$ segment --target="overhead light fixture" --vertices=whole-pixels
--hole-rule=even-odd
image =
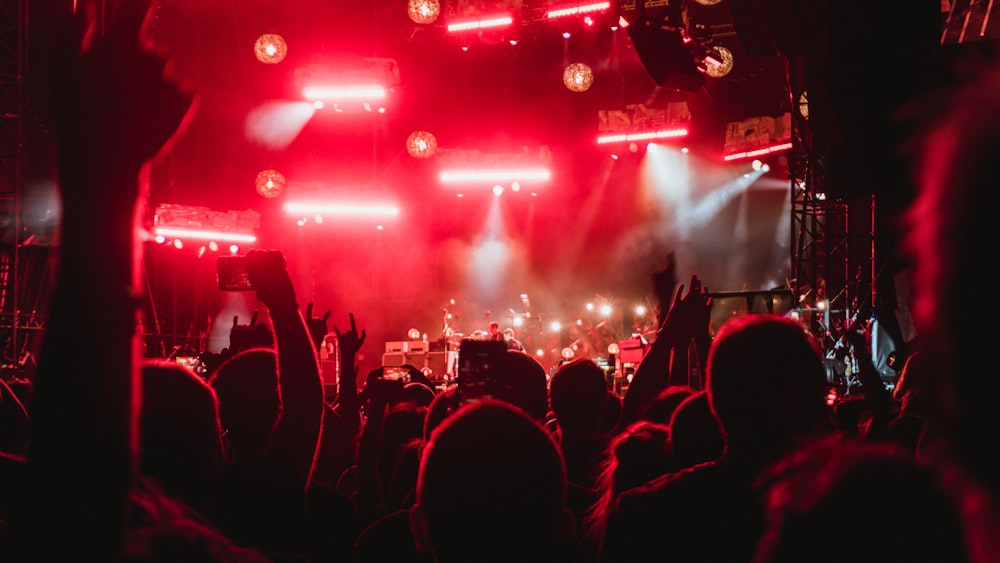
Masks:
[[[209,240],[231,242],[242,242],[251,243],[256,242],[256,236],[250,233],[239,233],[220,231],[213,231],[193,229],[156,226],[153,232],[154,236],[158,237],[173,238],[175,242],[184,239]]]
[[[473,170],[444,170],[439,173],[439,178],[442,183],[491,183],[517,181],[522,183],[527,182],[548,182],[551,178],[551,171],[544,168],[533,168],[531,169],[495,169]]]
[[[606,11],[611,7],[611,2],[600,2],[596,3],[592,3],[551,9],[546,12],[546,18],[553,19],[570,16]]]
[[[256,177],[255,182],[256,190],[258,194],[266,198],[271,199],[278,197],[283,193],[286,183],[285,177],[279,171],[272,169],[267,169],[259,172]]]
[[[408,15],[413,22],[419,24],[429,24],[435,22],[440,13],[440,4],[438,0],[409,0],[408,5]]]
[[[255,42],[254,49],[255,57],[261,62],[265,64],[276,64],[281,62],[287,56],[287,45],[284,39],[281,35],[268,33],[259,36]]]
[[[706,64],[706,74],[713,78],[720,78],[727,75],[732,71],[734,64],[734,58],[732,52],[727,48],[721,45],[717,45],[711,47],[706,53],[703,60]]]
[[[592,86],[594,79],[593,73],[591,69],[588,65],[581,63],[574,63],[565,67],[563,74],[563,82],[566,88],[575,92],[582,92],[586,91]]]
[[[791,149],[793,145],[791,142],[786,142],[758,149],[734,153],[726,155],[723,157],[725,161],[730,161],[748,158],[786,151]]]
[[[449,23],[446,28],[450,32],[458,32],[508,26],[513,24],[513,19],[511,15],[504,14],[488,17],[483,19]]]
[[[397,206],[389,204],[375,203],[371,204],[347,202],[335,203],[309,202],[289,202],[284,205],[284,210],[289,214],[298,216],[307,214],[312,215],[319,214],[323,215],[354,216],[399,216],[399,210]]]
[[[689,131],[685,128],[672,129],[624,134],[616,134],[600,136],[597,140],[597,144],[611,144],[623,142],[650,141],[661,139],[676,138],[687,136]]]
[[[303,97],[308,100],[360,100],[381,99],[386,97],[387,93],[386,88],[380,85],[371,84],[367,85],[346,85],[308,86],[302,89]]]
[[[414,131],[408,137],[406,141],[406,150],[412,157],[420,159],[426,159],[432,157],[436,152],[438,145],[436,137],[432,133],[425,131]]]

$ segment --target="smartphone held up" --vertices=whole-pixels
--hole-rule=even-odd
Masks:
[[[230,255],[228,256],[219,256],[216,260],[216,264],[218,287],[220,291],[251,291],[255,289],[252,285],[250,281],[247,269],[247,259],[245,255]]]
[[[506,357],[506,345],[503,341],[466,339],[460,343],[458,354],[458,366],[457,383],[459,400],[463,403],[482,398],[494,396],[498,391],[501,385],[499,378],[502,371],[502,364]]]

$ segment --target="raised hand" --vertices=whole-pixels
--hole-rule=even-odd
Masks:
[[[711,320],[710,316],[712,303],[707,287],[703,286],[701,281],[697,274],[693,274],[690,283],[690,290],[686,297],[682,300],[689,316],[690,328],[692,335],[696,337],[701,334],[708,335],[710,330],[710,326]]]
[[[327,310],[322,317],[313,317],[313,302],[309,302],[306,311],[305,318],[310,335],[317,350],[321,348],[329,330],[327,322],[331,314],[331,310]]]
[[[711,299],[697,274],[692,274],[689,285],[681,284],[677,286],[672,303],[660,328],[660,334],[679,340],[697,336],[708,332],[710,320]],[[689,288],[685,295],[685,287]]]
[[[259,314],[259,311],[255,310],[248,324],[239,324],[239,319],[238,315],[234,315],[229,337],[229,350],[231,354],[235,354],[241,351],[251,348],[254,344],[254,335]]]
[[[342,333],[338,327],[334,325],[334,331],[338,339],[341,358],[342,368],[349,366],[353,368],[356,354],[359,352],[366,338],[366,332],[363,328],[359,335],[354,315],[350,312],[349,316],[350,326],[350,330]]]
[[[655,292],[657,296],[662,302],[667,303],[671,300],[677,283],[676,274],[676,258],[674,252],[670,252],[667,256],[664,268],[654,273],[652,277]]]
[[[80,173],[102,173],[110,159],[118,167],[138,170],[144,163],[167,150],[189,121],[197,104],[195,96],[166,74],[167,60],[142,39],[151,14],[150,0],[131,0],[117,3],[103,36],[99,34],[97,21],[74,15],[67,20],[57,50],[53,95],[53,110],[62,166]],[[138,194],[136,182],[125,187],[97,181],[93,187],[105,190],[128,188],[131,194],[115,193],[115,199],[131,205]],[[89,192],[63,195],[99,199],[106,204],[112,203],[111,195]],[[63,201],[63,209],[73,208],[73,201]]]
[[[294,287],[286,265],[284,254],[278,250],[251,249],[247,254],[247,273],[252,285],[256,290],[257,298],[270,309],[281,307],[297,308],[296,297]]]

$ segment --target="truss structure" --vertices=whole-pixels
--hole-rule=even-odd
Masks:
[[[849,207],[846,202],[828,196],[818,153],[822,148],[815,146],[809,123],[808,103],[802,56],[788,56],[790,94],[793,102],[792,121],[793,148],[790,154],[791,206],[792,263],[791,268],[793,294],[802,308],[815,308],[822,300],[828,311],[847,311],[853,307],[854,296],[850,295],[850,274],[851,268],[849,246]]]
[[[12,362],[16,362],[20,330],[26,328],[20,313],[19,254],[21,224],[21,209],[24,174],[24,156],[25,72],[26,20],[27,0],[3,0],[0,4],[0,333],[5,339],[2,369],[6,371]]]

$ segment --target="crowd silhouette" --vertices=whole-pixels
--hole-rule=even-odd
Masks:
[[[359,389],[357,356],[367,336],[351,312],[346,330],[333,325],[341,355],[336,392],[324,394],[318,351],[330,330],[330,311],[317,317],[310,302],[303,313],[281,250],[253,248],[245,256],[259,309],[247,325],[234,318],[227,350],[204,357],[205,375],[165,359],[145,357],[136,332],[143,246],[137,235],[148,196],[146,169],[182,131],[198,100],[164,73],[166,60],[138,42],[149,2],[125,2],[103,35],[87,33],[86,20],[74,19],[64,33],[55,96],[62,215],[56,284],[36,371],[29,386],[0,385],[0,556],[5,561],[375,562],[549,561],[610,563],[652,560],[767,563],[790,561],[911,560],[988,563],[1000,560],[1000,470],[984,436],[993,435],[996,380],[981,357],[993,330],[968,318],[965,282],[988,279],[979,250],[990,225],[974,196],[991,188],[987,165],[1000,138],[1000,71],[988,68],[938,107],[949,108],[914,141],[916,197],[903,225],[914,270],[916,343],[891,391],[870,360],[870,324],[860,319],[846,328],[845,339],[858,358],[858,392],[831,405],[822,349],[800,320],[777,314],[753,314],[729,320],[710,336],[710,295],[697,273],[681,284],[673,254],[650,278],[660,324],[623,398],[613,392],[601,367],[589,358],[565,362],[552,373],[521,349],[505,349],[486,397],[465,398],[455,384],[439,389],[409,365],[409,380],[388,378],[383,367],[370,372]],[[106,359],[100,366],[67,361],[96,355]],[[81,330],[81,319],[101,319],[100,330]]]

